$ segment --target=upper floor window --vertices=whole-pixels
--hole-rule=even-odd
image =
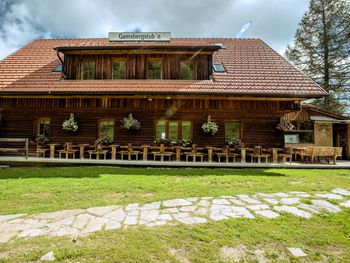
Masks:
[[[126,79],[126,61],[113,61],[112,64],[112,79]]]
[[[37,136],[42,135],[46,137],[49,137],[50,125],[50,118],[39,118],[37,122]]]
[[[147,62],[147,79],[162,79],[162,61],[157,61],[151,60]]]
[[[222,64],[213,64],[213,68],[215,72],[224,73],[225,71],[225,69]]]
[[[81,79],[85,80],[94,79],[95,79],[95,62],[93,61],[83,61],[85,62],[81,62]]]
[[[187,80],[193,80],[195,79],[194,68],[194,63],[192,62],[180,62],[180,79]]]

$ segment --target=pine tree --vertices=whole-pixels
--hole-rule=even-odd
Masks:
[[[303,71],[329,93],[329,96],[321,99],[317,99],[312,103],[317,107],[335,113],[344,113],[345,106],[350,100],[349,92],[350,90],[350,0],[310,0],[308,11],[304,14],[294,37],[294,45],[288,45],[285,54],[288,60],[295,64],[299,68]]]

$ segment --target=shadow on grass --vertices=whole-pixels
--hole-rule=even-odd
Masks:
[[[272,177],[281,176],[289,176],[281,172],[276,172],[276,170],[262,169],[219,169],[185,168],[132,168],[92,167],[59,167],[41,168],[37,168],[14,168],[0,169],[0,180],[5,179],[15,179],[46,178],[98,178],[102,175],[114,175],[137,176],[181,176],[185,177],[206,176],[274,176]]]

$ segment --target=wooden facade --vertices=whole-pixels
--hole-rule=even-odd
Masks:
[[[41,40],[34,42],[23,48],[24,52],[17,52],[9,59],[0,64],[0,112],[1,116],[0,137],[7,138],[30,138],[33,151],[35,138],[39,135],[47,135],[51,143],[73,142],[77,144],[93,144],[101,133],[101,124],[109,122],[109,127],[114,123],[114,143],[124,145],[131,143],[138,145],[151,144],[159,137],[159,120],[166,120],[164,127],[171,122],[180,124],[177,129],[181,133],[182,121],[187,123],[186,137],[177,139],[191,139],[193,143],[202,146],[224,146],[226,140],[242,139],[246,146],[280,147],[284,145],[284,133],[275,128],[285,114],[300,110],[300,101],[306,98],[323,97],[325,92],[289,64],[262,41],[254,39],[245,40],[235,39],[172,39],[166,42],[151,42],[119,43],[111,42],[106,39],[67,40]],[[142,128],[134,133],[121,128],[121,121],[130,114],[141,123]],[[205,135],[201,125],[207,121],[209,115],[219,126],[218,133],[212,136]],[[71,134],[62,129],[63,122],[69,118],[73,114],[79,126],[78,132]],[[38,132],[38,127],[49,126],[49,131],[44,133]],[[225,130],[230,124],[232,133],[228,138]]]
[[[162,79],[180,79],[180,62],[185,61],[190,61],[194,63],[195,74],[194,75],[196,80],[201,80],[210,79],[212,63],[211,65],[212,54],[198,54],[194,53],[186,54],[181,53],[177,54],[90,54],[85,55],[77,54],[66,54],[64,60],[64,74],[66,79],[81,79],[81,62],[88,61],[94,61],[96,64],[96,79],[112,79],[112,62],[119,60],[127,62],[126,73],[126,79],[146,79],[147,60],[161,60],[163,65],[162,70]]]
[[[2,124],[0,129],[1,137],[8,137],[29,138],[34,140],[37,133],[37,118],[50,118],[50,130],[49,137],[51,142],[61,143],[68,140],[77,143],[93,143],[98,136],[98,124],[101,119],[113,119],[115,123],[115,143],[122,144],[132,143],[137,144],[151,144],[155,139],[155,126],[157,121],[161,119],[170,120],[186,120],[192,122],[192,138],[194,143],[201,145],[223,146],[225,142],[224,125],[226,121],[238,121],[241,125],[242,140],[249,146],[258,145],[274,147],[279,147],[283,145],[283,134],[274,128],[279,122],[281,116],[288,111],[298,109],[299,105],[293,101],[263,100],[231,100],[208,98],[204,99],[190,99],[138,98],[114,97],[93,98],[89,97],[81,98],[56,98],[52,97],[42,98],[0,98]],[[121,127],[121,120],[130,113],[141,122],[142,127],[139,131],[131,133]],[[69,118],[70,113],[74,113],[80,127],[76,134],[70,134],[61,129],[64,120]],[[219,126],[219,132],[214,136],[206,136],[201,129],[201,124],[207,120],[208,114]]]

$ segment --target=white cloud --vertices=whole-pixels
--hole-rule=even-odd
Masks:
[[[74,37],[106,37],[109,31],[129,31],[139,28],[145,31],[171,31],[173,37],[234,37],[245,23],[252,20],[252,24],[243,37],[250,37],[261,38],[278,51],[284,50],[287,43],[291,42],[298,23],[303,13],[307,8],[308,0],[205,0],[175,0],[136,0],[132,1],[96,0],[45,0],[18,0],[1,14],[3,22],[0,26],[0,59],[33,39],[65,36]]]

